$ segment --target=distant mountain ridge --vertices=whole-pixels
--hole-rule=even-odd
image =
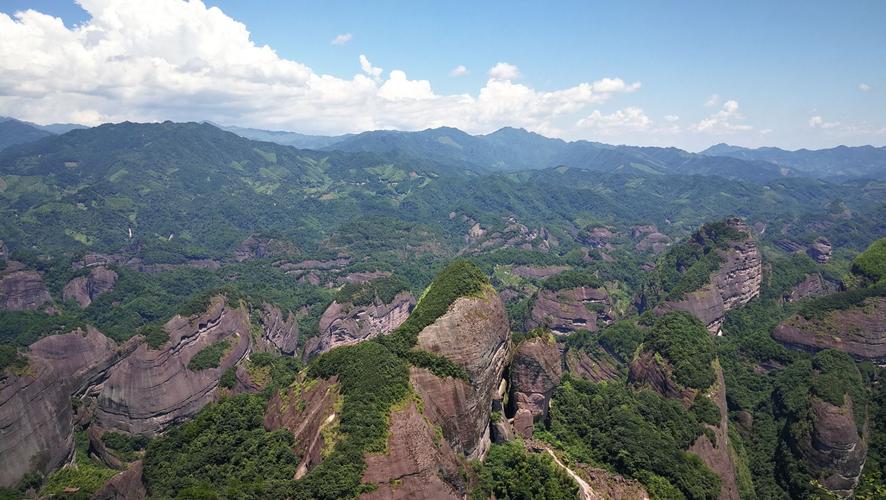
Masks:
[[[66,133],[71,130],[87,128],[86,126],[74,124],[64,124],[60,123],[45,125],[40,125],[24,121],[9,117],[0,116],[0,150],[13,145],[22,144],[36,141],[40,139],[54,135]]]
[[[825,178],[839,179],[857,177],[886,178],[886,147],[862,146],[855,147],[839,146],[833,148],[817,150],[801,149],[792,151],[774,147],[763,147],[754,149],[720,143],[702,151],[701,155],[716,157],[728,157],[744,160],[768,162],[793,169],[804,175]]]

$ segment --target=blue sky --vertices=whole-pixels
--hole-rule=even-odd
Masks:
[[[214,119],[228,123],[320,133],[354,132],[366,128],[418,129],[444,124],[481,134],[503,125],[523,126],[550,135],[618,143],[672,145],[697,150],[719,141],[751,146],[774,145],[790,148],[886,143],[886,2],[562,2],[547,4],[535,2],[299,2],[208,0],[205,6],[220,8],[223,15],[244,25],[254,46],[272,48],[280,60],[298,62],[317,76],[327,75],[339,79],[307,92],[281,94],[278,101],[291,109],[288,119],[266,102],[249,103],[242,91],[219,97],[224,86],[217,82],[184,85],[185,92],[196,104],[189,109],[185,100],[170,107],[168,93],[183,90],[174,76],[140,94],[126,81],[118,91],[97,90],[81,103],[81,111],[52,112],[63,100],[45,96],[41,107],[30,94],[27,102],[0,99],[0,114],[9,114],[9,108],[26,109],[34,122],[80,117],[90,121],[130,119]],[[94,13],[136,9],[117,0],[84,0],[82,8],[70,1],[11,1],[0,4],[0,11],[9,15],[26,8],[63,19],[68,31],[90,24]],[[202,16],[213,24],[211,11],[170,7],[171,18],[154,20],[186,26]],[[518,68],[499,77],[512,85],[490,86],[490,69],[501,61]],[[391,69],[405,72],[404,85],[372,96],[371,82],[378,92],[391,77]],[[153,21],[144,13],[118,28],[123,38]],[[169,47],[126,47],[141,54],[155,50],[163,58]],[[197,38],[179,37],[184,45],[222,42]],[[594,85],[604,79],[620,79],[624,86]],[[269,77],[271,89],[294,80]],[[345,44],[330,43],[337,35],[351,35]],[[577,89],[583,82],[594,88],[591,96]],[[454,67],[465,66],[467,75],[451,76]],[[361,70],[360,55],[371,64],[369,72]],[[164,96],[151,109],[150,95]],[[11,35],[0,33],[0,43],[10,42]],[[99,93],[117,105],[96,100]],[[64,32],[44,35],[65,39]]]

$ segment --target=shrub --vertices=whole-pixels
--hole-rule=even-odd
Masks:
[[[673,367],[673,374],[677,382],[687,387],[698,389],[705,389],[713,384],[715,377],[714,369],[711,365],[716,355],[713,341],[709,333],[699,320],[686,312],[671,312],[658,318],[651,330],[646,345],[648,350],[659,353],[667,359]]]
[[[210,368],[217,368],[219,365],[223,356],[232,345],[228,340],[223,340],[202,348],[189,362],[188,368],[193,371],[198,371]]]
[[[493,444],[484,462],[478,466],[477,474],[479,479],[477,488],[472,494],[472,498],[479,500],[489,498],[512,498],[575,499],[578,494],[578,486],[565,471],[555,464],[552,458],[545,453],[533,453],[527,452],[520,441],[510,441],[505,444]]]

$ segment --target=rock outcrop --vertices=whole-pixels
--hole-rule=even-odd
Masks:
[[[560,347],[550,338],[538,337],[522,342],[518,345],[510,366],[510,384],[512,393],[511,400],[515,410],[525,409],[529,410],[536,421],[543,421],[547,416],[550,399],[559,382],[562,375],[562,365]]]
[[[82,308],[88,307],[96,298],[102,294],[113,290],[115,284],[118,276],[116,272],[103,266],[97,266],[91,268],[88,275],[74,278],[66,284],[63,290],[63,300],[66,302],[70,300],[75,301]]]
[[[624,377],[618,362],[607,352],[601,349],[599,350],[570,349],[565,349],[564,358],[566,371],[579,378],[593,382],[599,382],[619,379]]]
[[[141,339],[134,339],[120,346],[93,328],[88,328],[86,332],[78,331],[43,338],[30,346],[28,357],[28,367],[19,375],[11,375],[0,381],[0,487],[13,487],[26,473],[35,470],[46,474],[64,464],[73,453],[73,419],[72,396],[81,393],[90,385],[98,381],[115,362],[132,352]]]
[[[634,385],[647,387],[664,397],[683,401],[686,405],[694,399],[695,392],[691,389],[683,387],[675,381],[672,375],[673,368],[667,361],[656,356],[654,352],[644,351],[630,363],[628,381]]]
[[[44,284],[39,272],[31,270],[16,270],[22,267],[8,264],[4,272],[0,272],[0,309],[15,311],[35,310],[52,300]]]
[[[804,298],[822,295],[837,291],[838,285],[825,280],[820,273],[813,273],[806,276],[804,280],[796,285],[788,292],[783,295],[783,302],[793,302]]]
[[[849,497],[858,483],[865,462],[867,447],[866,440],[856,425],[853,413],[853,401],[849,395],[844,395],[844,402],[840,407],[814,397],[811,402],[812,430],[800,444],[800,448],[814,475],[821,478],[821,485],[840,496]]]
[[[292,244],[288,242],[254,235],[251,235],[238,246],[235,250],[234,259],[238,262],[242,262],[247,260],[269,258],[279,256],[292,255],[298,253],[298,249]]]
[[[206,313],[188,318],[176,316],[163,327],[169,334],[169,340],[156,351],[143,343],[132,354],[112,368],[98,395],[95,418],[102,428],[135,434],[150,434],[159,432],[171,425],[193,415],[213,399],[221,375],[249,352],[251,338],[249,317],[244,307],[230,307],[222,297],[215,297]],[[195,372],[188,368],[189,361],[204,348],[226,339],[231,344],[217,368],[209,368]]]
[[[532,307],[526,327],[530,329],[541,327],[550,328],[555,334],[566,334],[579,330],[597,331],[598,325],[598,319],[603,323],[611,322],[613,315],[606,290],[601,288],[579,287],[579,288],[560,290],[556,291],[544,289],[539,290]]]
[[[0,261],[6,261],[9,257],[9,252],[8,248],[2,239],[1,241],[0,239]]]
[[[290,311],[284,319],[284,314],[275,306],[265,303],[262,307],[261,317],[262,327],[262,338],[282,353],[286,355],[294,355],[298,346],[299,334],[298,323],[295,315]]]
[[[832,252],[832,247],[829,241],[823,237],[819,237],[811,244],[809,246],[806,251],[809,256],[819,264],[826,264],[830,259]]]
[[[295,474],[295,479],[301,478],[323,460],[322,451],[325,446],[322,429],[336,425],[340,417],[337,413],[341,402],[337,378],[325,380],[317,380],[307,384],[303,383],[290,387],[287,391],[275,393],[268,405],[264,422],[265,427],[271,430],[285,428],[292,432],[294,439],[294,450],[297,456],[302,457]]]
[[[425,413],[434,424],[441,426],[444,438],[455,451],[473,459],[484,458],[490,444],[490,418],[492,402],[496,396],[507,360],[510,341],[507,315],[503,303],[493,288],[487,286],[480,296],[462,297],[451,304],[447,312],[419,333],[416,347],[447,358],[465,370],[469,381],[438,377],[428,370],[415,367],[410,368],[410,383],[423,400]]]
[[[747,225],[739,219],[729,219],[727,225],[745,234],[745,238],[729,242],[728,247],[724,249],[715,249],[723,260],[717,272],[713,274],[709,283],[698,290],[687,293],[682,300],[666,302],[655,309],[659,312],[682,310],[692,314],[705,324],[710,332],[720,334],[726,312],[742,305],[759,295],[762,281],[762,258]]]
[[[147,495],[142,479],[143,469],[143,462],[140,460],[130,464],[128,469],[121,472],[114,476],[98,491],[92,496],[93,500],[144,500]]]
[[[708,468],[712,470],[721,479],[720,500],[736,500],[740,498],[736,474],[736,469],[729,443],[728,430],[729,422],[726,401],[726,390],[725,381],[721,367],[717,364],[716,369],[717,380],[707,395],[698,397],[709,397],[718,407],[720,414],[720,421],[716,427],[705,423],[705,427],[713,431],[715,442],[711,442],[707,435],[703,434],[690,446],[689,451],[699,456]]]
[[[319,327],[320,335],[306,344],[305,351],[306,359],[323,353],[340,346],[355,344],[392,331],[406,320],[415,304],[415,297],[410,292],[402,292],[397,294],[389,304],[383,304],[377,300],[371,304],[356,306],[350,303],[341,304],[334,301],[328,307],[319,320]]]
[[[455,453],[445,440],[440,440],[416,406],[415,401],[409,401],[404,408],[394,410],[390,417],[388,445],[384,454],[369,454],[365,456],[366,468],[362,482],[376,488],[360,497],[366,499],[411,499],[416,498],[439,499],[459,499],[465,497],[466,485],[460,473],[460,464]]]
[[[872,297],[865,300],[861,307],[853,307],[846,309],[832,311],[823,316],[807,319],[800,315],[795,316],[777,326],[772,333],[773,338],[791,347],[814,351],[831,348],[845,352],[858,359],[869,360],[878,363],[886,362],[886,297]]]

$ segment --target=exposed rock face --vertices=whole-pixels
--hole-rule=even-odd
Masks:
[[[241,262],[248,260],[255,259],[269,258],[275,256],[288,255],[297,253],[298,249],[291,243],[274,239],[252,235],[242,242],[235,251],[234,257],[236,261]]]
[[[850,396],[845,395],[843,406],[836,406],[814,397],[811,403],[813,428],[811,434],[806,436],[804,442],[800,443],[800,448],[816,476],[822,477],[821,484],[838,495],[848,497],[857,485],[864,465],[867,447],[865,438],[860,436],[853,414],[853,403]]]
[[[248,353],[251,339],[249,318],[244,308],[228,307],[222,297],[215,297],[206,313],[188,318],[176,316],[164,326],[170,337],[168,342],[155,351],[146,344],[140,345],[136,351],[111,369],[99,393],[95,417],[102,428],[137,434],[156,433],[181,420],[190,417],[214,399],[219,380],[224,371]],[[221,340],[229,340],[231,347],[221,360],[219,367],[194,372],[187,367],[190,360],[204,348]]]
[[[294,450],[297,456],[302,457],[295,474],[295,479],[301,478],[322,460],[322,452],[324,445],[322,430],[327,426],[336,425],[339,417],[337,413],[340,399],[337,378],[318,380],[310,385],[300,385],[290,388],[283,396],[279,391],[274,395],[269,403],[264,422],[265,427],[271,430],[285,428],[291,431],[294,437]]]
[[[533,433],[534,419],[530,410],[523,408],[517,410],[512,420],[512,424],[515,431],[518,435],[525,439],[531,438]]]
[[[94,425],[90,425],[87,432],[89,443],[89,453],[95,456],[109,467],[116,469],[125,469],[124,463],[107,448],[102,440],[103,431],[98,427]]]
[[[146,497],[146,491],[142,481],[143,467],[143,462],[140,460],[130,464],[128,469],[119,473],[111,478],[93,497],[93,500],[144,500]]]
[[[831,348],[845,352],[859,359],[869,360],[879,363],[886,362],[886,297],[873,297],[865,300],[862,307],[853,307],[848,309],[832,311],[822,318],[807,319],[797,315],[777,326],[773,332],[773,338],[790,346],[814,351]]]
[[[717,380],[710,395],[720,411],[720,423],[716,426],[704,425],[713,431],[716,442],[712,443],[706,435],[702,434],[688,450],[699,456],[702,460],[721,480],[720,500],[738,500],[740,497],[737,482],[735,467],[732,454],[729,448],[728,427],[729,423],[726,402],[726,388],[722,370],[718,365],[716,370]]]
[[[8,247],[6,245],[3,240],[0,240],[0,261],[5,261],[8,259],[9,253]]]
[[[579,463],[576,468],[581,477],[584,479],[594,494],[590,498],[594,500],[613,500],[617,499],[648,500],[650,496],[641,483],[634,480],[628,479],[623,476],[601,469],[588,466]]]
[[[559,383],[562,373],[560,348],[551,339],[543,338],[536,338],[520,343],[513,358],[510,369],[510,375],[513,403],[516,410],[523,409],[529,410],[536,421],[544,420],[547,416],[550,399],[553,392]]]
[[[275,347],[282,353],[286,355],[293,355],[297,349],[299,337],[298,323],[294,314],[289,312],[285,319],[283,314],[278,307],[263,303],[262,316],[263,338]]]
[[[593,382],[599,382],[619,379],[623,376],[619,368],[618,362],[610,355],[606,352],[592,351],[588,351],[580,349],[569,349],[565,351],[564,359],[566,368],[568,372],[580,378]]]
[[[824,264],[828,262],[832,253],[832,247],[829,241],[823,237],[818,237],[807,249],[807,254],[819,264]]]
[[[665,397],[683,401],[688,404],[694,396],[694,392],[690,389],[681,387],[673,378],[671,366],[664,360],[658,361],[653,352],[643,351],[630,365],[628,379],[631,384],[646,386]]]
[[[6,274],[0,274],[0,309],[15,311],[35,310],[52,300],[45,287],[40,272],[29,270],[19,270],[8,272],[15,267],[9,266]]]
[[[66,284],[63,290],[63,300],[66,302],[70,300],[76,301],[81,308],[87,307],[100,295],[112,290],[116,282],[118,276],[116,272],[103,266],[98,266],[92,268],[87,276],[76,277]]]
[[[519,266],[515,266],[512,270],[513,274],[526,278],[535,279],[543,279],[564,272],[570,268],[567,266],[537,266],[521,265]]]
[[[317,341],[308,345],[305,350],[308,356],[314,356],[340,346],[355,344],[392,331],[406,320],[415,304],[415,297],[410,292],[401,292],[395,296],[394,300],[389,304],[383,304],[378,302],[368,305],[356,306],[350,303],[340,304],[334,300],[321,317],[319,323],[320,334]]]
[[[613,315],[606,290],[587,287],[578,288],[555,291],[544,289],[539,290],[526,325],[528,329],[539,327],[548,327],[557,334],[566,334],[579,330],[597,331],[597,319],[610,323]],[[600,313],[589,309],[588,304],[600,304]]]
[[[712,277],[711,281],[699,290],[687,294],[682,300],[667,302],[655,309],[664,312],[675,310],[682,310],[694,315],[705,324],[710,332],[719,334],[726,312],[746,303],[759,295],[762,281],[762,262],[760,253],[746,224],[738,219],[730,219],[726,224],[748,235],[743,239],[731,242],[726,250],[716,250],[723,259],[719,269]]]
[[[652,232],[644,236],[642,240],[635,245],[635,250],[642,252],[651,252],[655,254],[658,254],[664,251],[671,244],[671,240],[668,236],[658,232]]]
[[[390,419],[390,431],[386,453],[382,454],[369,454],[365,456],[366,468],[363,478],[363,483],[375,485],[376,489],[360,497],[370,499],[410,499],[417,498],[440,499],[459,499],[464,497],[466,486],[460,474],[459,463],[455,453],[446,441],[439,442],[428,423],[416,407],[415,402],[410,402],[405,408],[392,412]]]
[[[836,291],[837,287],[834,284],[823,279],[819,273],[814,273],[806,276],[804,280],[793,287],[791,291],[785,294],[783,298],[784,302],[793,302],[804,298],[822,295]]]
[[[119,347],[95,329],[89,328],[86,332],[78,331],[43,338],[30,346],[28,369],[21,375],[11,375],[0,381],[0,487],[12,487],[28,472],[34,470],[47,473],[61,466],[73,452],[73,416],[71,396],[80,393],[102,376],[105,371],[122,357],[132,352],[140,340],[134,339]]]
[[[453,449],[471,459],[483,458],[490,444],[489,425],[492,402],[496,396],[507,360],[510,341],[507,315],[503,303],[494,290],[488,286],[479,297],[463,297],[456,300],[445,314],[419,333],[416,347],[445,357],[464,369],[469,377],[469,382],[448,378],[442,379],[425,369],[414,367],[410,369],[410,380],[413,387],[422,398],[426,414],[432,422],[442,427],[444,437]]]

